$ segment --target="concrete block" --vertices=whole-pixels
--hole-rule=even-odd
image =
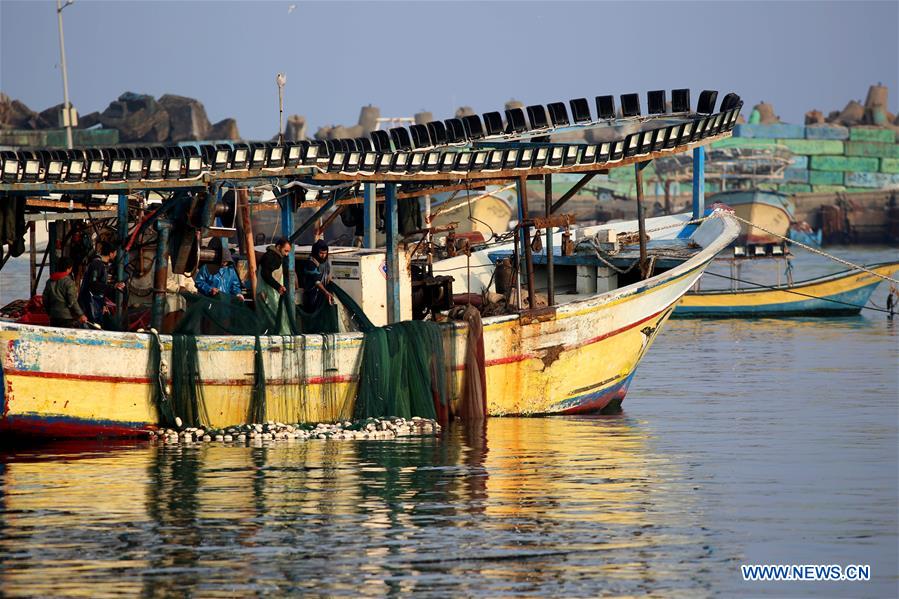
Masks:
[[[848,141],[846,145],[845,155],[850,156],[860,156],[890,158],[899,158],[899,144],[891,143],[863,142],[857,141]]]
[[[744,138],[732,137],[712,143],[711,147],[716,149],[727,148],[769,149],[776,145],[775,139],[762,139]]]
[[[842,185],[812,185],[812,191],[816,193],[832,193],[844,191],[846,190],[846,187]]]
[[[777,123],[775,124],[739,124],[734,129],[734,136],[738,137],[761,138],[778,138],[801,139],[805,138],[805,127],[802,125],[795,125],[783,123]]]
[[[849,193],[855,193],[868,192],[872,191],[868,188],[852,187],[846,187],[846,192]]]
[[[877,188],[884,188],[899,184],[899,176],[887,173],[857,172],[846,173],[845,180],[846,185],[852,187]]]
[[[770,191],[777,191],[778,185],[775,183],[759,183],[756,187],[761,190]]]
[[[867,141],[885,143],[895,143],[896,139],[896,135],[893,130],[884,128],[870,127],[852,127],[850,130],[850,141]]]
[[[849,128],[835,125],[812,125],[805,128],[805,135],[806,139],[847,140],[849,137]]]
[[[836,156],[826,156],[818,155],[811,157],[810,165],[813,170],[836,171],[863,172],[876,172],[879,167],[879,163],[878,158]]]
[[[788,168],[784,170],[783,179],[786,182],[803,182],[801,183],[809,182],[809,172],[807,169],[795,168]]]
[[[843,185],[844,181],[844,173],[837,171],[808,171],[809,173],[808,182],[813,185]]]
[[[784,193],[790,194],[793,193],[804,193],[811,192],[811,186],[807,184],[795,183],[787,183],[779,186],[778,190]]]
[[[794,155],[790,164],[790,168],[798,168],[807,169],[809,162],[808,156],[802,155]]]
[[[883,158],[880,162],[880,171],[884,173],[899,173],[899,158]]]
[[[779,139],[776,143],[786,146],[793,154],[808,155],[842,155],[844,152],[844,145],[842,141],[834,140],[819,140],[813,139],[809,140],[805,139]]]

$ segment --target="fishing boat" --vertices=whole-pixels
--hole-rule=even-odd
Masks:
[[[777,192],[752,189],[720,192],[709,197],[709,202],[719,202],[727,205],[732,208],[737,216],[760,227],[746,225],[736,243],[753,245],[760,244],[777,243],[787,235],[794,218],[795,207],[792,201],[787,195]]]
[[[702,92],[698,112],[664,113],[646,117],[629,117],[638,130],[617,141],[594,144],[553,144],[544,142],[546,134],[575,128],[620,126],[616,119],[591,119],[586,101],[572,101],[576,125],[570,125],[563,103],[548,106],[552,124],[529,107],[530,126],[518,112],[508,114],[509,130],[496,130],[495,117],[484,115],[487,132],[470,118],[465,124],[447,121],[441,138],[438,126],[413,129],[414,149],[405,129],[367,146],[361,142],[199,146],[196,151],[157,149],[120,158],[136,175],[113,173],[120,155],[86,152],[80,158],[88,163],[97,156],[99,178],[45,181],[50,170],[41,161],[33,179],[29,160],[56,160],[56,154],[7,154],[0,172],[18,174],[0,186],[6,197],[68,192],[117,195],[118,236],[124,249],[155,228],[151,325],[137,330],[82,330],[0,321],[0,433],[28,437],[123,437],[144,435],[161,427],[162,407],[182,358],[175,350],[181,337],[158,334],[163,315],[167,269],[189,273],[206,254],[197,246],[206,235],[225,237],[236,234],[226,222],[225,191],[236,190],[230,208],[247,224],[252,187],[278,185],[282,230],[291,243],[330,210],[363,202],[366,216],[366,249],[335,251],[335,280],[355,284],[361,304],[376,295],[372,310],[395,330],[409,318],[416,289],[436,290],[430,310],[442,340],[450,403],[458,403],[480,371],[480,394],[489,415],[585,414],[619,409],[639,363],[679,301],[713,259],[738,236],[739,224],[727,210],[717,209],[705,217],[702,194],[694,194],[693,214],[643,219],[641,164],[673,152],[691,151],[701,160],[704,145],[729,136],[743,102],[729,93],[715,113],[715,92]],[[195,335],[195,363],[189,382],[202,399],[192,421],[208,429],[247,423],[254,412],[262,421],[321,422],[348,419],[366,382],[360,370],[365,358],[367,333],[348,331],[323,334],[275,335]],[[512,182],[518,193],[518,222],[509,237],[463,248],[454,256],[427,257],[432,272],[410,284],[407,263],[416,253],[400,246],[397,231],[397,199]],[[584,178],[631,164],[638,182],[638,221],[579,228],[558,210],[568,197],[551,204],[549,190],[553,173],[580,173]],[[514,255],[519,292],[508,313],[482,317],[483,335],[475,334],[472,321],[447,320],[443,314],[450,275],[463,295],[487,291],[504,255]],[[543,179],[547,192],[546,217],[527,216],[527,179]],[[138,219],[130,218],[128,193],[153,190],[167,192],[161,204],[139,204]],[[386,248],[373,248],[376,202],[385,202]],[[302,206],[319,210],[294,229],[297,186],[310,192]],[[55,214],[83,207],[29,199],[25,207]],[[245,230],[243,252],[252,264],[252,230]],[[124,250],[116,262],[116,279],[124,282]],[[295,253],[287,255],[284,266],[288,278],[293,273]],[[547,249],[542,254],[531,239],[545,234]],[[547,306],[533,307],[541,289],[548,296]],[[288,284],[284,300],[292,306],[294,290]],[[651,106],[659,104],[658,92],[651,92]],[[676,90],[681,106],[685,90]]]
[[[866,265],[865,270],[852,269],[825,276],[788,284],[750,286],[737,289],[693,291],[686,294],[675,309],[674,317],[687,318],[726,318],[816,316],[842,316],[859,314],[883,279],[877,275],[890,277],[899,271],[899,261]]]

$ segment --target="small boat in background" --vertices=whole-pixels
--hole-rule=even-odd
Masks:
[[[854,315],[859,313],[883,279],[868,272],[851,269],[825,276],[793,283],[737,289],[698,291],[687,293],[675,309],[673,317],[690,318],[781,317],[792,316],[835,316]],[[865,266],[869,270],[882,276],[890,276],[899,271],[899,261],[895,261]]]
[[[795,207],[793,201],[786,195],[778,192],[750,189],[720,192],[709,197],[710,204],[721,203],[730,207],[738,217],[757,225],[761,228],[744,225],[740,236],[735,243],[752,245],[778,243],[787,236],[794,217]]]

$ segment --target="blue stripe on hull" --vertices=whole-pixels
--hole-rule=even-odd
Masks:
[[[635,369],[623,379],[612,386],[567,399],[552,406],[549,413],[556,414],[589,414],[599,412],[614,400],[623,401],[629,386],[635,373]]]
[[[852,290],[818,299],[803,299],[799,301],[753,305],[749,304],[734,306],[677,306],[672,317],[719,317],[723,318],[736,317],[747,317],[825,315],[837,315],[858,314],[881,281],[877,281],[869,285]]]

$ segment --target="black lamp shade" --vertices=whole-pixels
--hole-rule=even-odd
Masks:
[[[470,140],[474,140],[481,139],[485,136],[483,127],[479,116],[475,115],[468,115],[461,118],[466,137]]]
[[[501,135],[504,129],[502,117],[498,111],[483,113],[483,121],[486,133],[486,135],[491,136]]]
[[[622,116],[626,118],[630,117],[639,116],[641,113],[639,94],[633,93],[628,94],[622,94],[620,97]]]
[[[408,151],[412,149],[411,138],[408,129],[401,127],[389,129],[390,137],[393,143],[394,147],[397,151],[402,150]]]
[[[648,114],[664,114],[666,111],[666,95],[665,90],[655,90],[647,92],[647,108]]]
[[[455,118],[444,120],[446,127],[448,143],[457,143],[464,142],[466,139],[464,126],[463,125],[461,119]]]
[[[596,96],[597,115],[599,119],[607,120],[615,117],[615,107],[614,96],[610,95]]]
[[[542,129],[548,127],[548,121],[545,108],[541,105],[530,105],[526,109],[531,129]]]
[[[433,145],[427,126],[423,124],[414,124],[409,127],[412,143],[412,145],[417,149],[422,149],[432,147]]]
[[[569,100],[569,106],[570,104],[572,118],[575,124],[580,123],[588,122],[592,119],[589,108],[589,105],[585,97]]]
[[[526,131],[527,127],[523,110],[520,108],[513,108],[505,110],[507,124],[506,131],[508,133],[518,133]]]
[[[443,145],[447,143],[447,133],[445,124],[441,121],[432,121],[426,124],[431,139],[435,145]]]
[[[383,153],[392,151],[389,134],[385,131],[378,130],[370,132],[373,149],[376,151]]]
[[[717,99],[718,92],[714,90],[703,90],[700,95],[697,106],[697,112],[703,114],[711,114],[714,110]]]
[[[673,113],[689,112],[691,110],[690,95],[690,90],[686,88],[672,90],[671,95],[672,106],[671,108]]]
[[[563,102],[556,102],[548,104],[547,108],[549,113],[550,120],[553,126],[556,127],[568,126],[570,124],[567,111]]]

